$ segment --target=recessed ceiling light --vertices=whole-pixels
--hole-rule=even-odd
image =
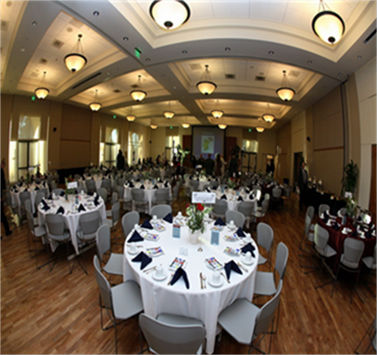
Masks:
[[[145,61],[150,62],[151,60],[151,58],[147,57],[145,60]]]
[[[20,50],[21,52],[25,52],[25,48],[21,48]]]
[[[229,47],[225,47],[225,51],[231,51],[231,48]]]
[[[275,52],[273,50],[269,50],[268,53],[270,55],[274,55]]]
[[[358,60],[361,60],[362,58],[361,54],[360,56],[359,54],[357,57]]]
[[[129,39],[126,35],[125,37],[124,35],[123,40],[127,40],[128,42]]]
[[[307,64],[311,65],[312,64],[312,60],[307,60]]]
[[[182,54],[187,54],[189,52],[186,50],[182,50]]]
[[[99,11],[95,10],[94,12],[93,10],[93,16],[99,16],[100,12],[99,14]]]
[[[37,26],[38,22],[37,24],[37,21],[33,20],[35,21],[32,21],[32,26]]]

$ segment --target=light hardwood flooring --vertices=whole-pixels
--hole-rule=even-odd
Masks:
[[[88,272],[87,276],[75,262],[73,273],[69,274],[71,262],[61,258],[50,273],[48,266],[39,270],[35,268],[49,259],[49,254],[45,251],[33,258],[29,250],[27,241],[28,233],[26,224],[14,229],[12,235],[8,237],[3,236],[1,243],[1,353],[114,353],[114,330],[101,331],[98,301],[98,290],[93,271],[92,261],[94,249],[81,256],[80,260]],[[275,233],[273,248],[273,266],[276,247],[279,241],[284,241],[289,249],[289,259],[281,298],[279,328],[277,333],[272,338],[271,353],[289,354],[296,353],[353,353],[357,345],[375,316],[376,311],[374,274],[362,276],[356,293],[351,294],[351,283],[344,278],[336,283],[332,297],[332,284],[316,291],[315,286],[327,280],[330,276],[324,271],[317,271],[306,275],[299,265],[300,261],[306,264],[315,262],[310,258],[305,259],[297,257],[300,252],[298,247],[303,231],[304,211],[299,211],[297,198],[294,194],[290,200],[286,200],[281,211],[271,211],[263,220],[271,225]],[[139,353],[140,343],[138,323],[136,317],[121,324],[118,328],[118,343],[119,353]],[[221,341],[216,343],[215,353],[248,353],[248,347],[239,344],[224,331]],[[180,199],[172,204],[174,213],[183,209],[187,201],[182,192]],[[270,337],[266,336],[259,346],[267,352]],[[122,235],[120,225],[112,235],[113,240]],[[113,245],[113,252],[122,252],[122,244]],[[369,343],[365,339],[359,352],[364,353]],[[112,282],[122,282],[120,278],[112,278]],[[263,302],[264,298],[256,298],[255,302]],[[260,270],[268,270],[264,265]],[[33,247],[41,247],[38,243]]]

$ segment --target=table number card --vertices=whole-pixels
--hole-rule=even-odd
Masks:
[[[181,229],[180,225],[176,224],[174,224],[173,227],[173,238],[175,238],[179,239],[180,237],[180,229]]]
[[[219,232],[215,230],[212,230],[211,235],[211,245],[219,245]]]

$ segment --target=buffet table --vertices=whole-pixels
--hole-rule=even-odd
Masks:
[[[184,218],[180,219],[175,218],[174,225],[180,224],[180,238],[173,237],[173,224],[158,219],[157,224],[153,224],[153,230],[137,229],[143,240],[138,242],[128,242],[134,235],[134,229],[127,238],[124,247],[124,280],[134,280],[140,285],[145,313],[153,317],[161,313],[170,313],[193,317],[199,319],[204,323],[206,330],[206,353],[213,353],[217,328],[217,317],[222,310],[239,298],[252,299],[256,274],[258,255],[257,245],[249,235],[244,238],[235,237],[234,230],[230,231],[227,227],[215,227],[212,220],[207,222],[205,230],[196,244],[191,241],[192,234],[185,224]],[[238,248],[249,243],[255,248],[253,256],[241,253],[237,255],[230,255],[225,252],[225,247]],[[186,272],[189,288],[185,284],[184,279],[180,278],[173,286],[169,284],[174,274],[174,267],[183,262],[182,269]],[[143,251],[152,257],[152,262],[142,270],[139,262],[131,261]],[[229,283],[226,277],[223,266],[232,259],[242,271],[242,275],[234,271],[230,273]],[[210,243],[213,228],[219,233],[218,245]],[[219,269],[217,271],[213,269],[214,261]],[[154,252],[161,253],[163,254],[154,256]],[[178,229],[174,227],[174,233]]]

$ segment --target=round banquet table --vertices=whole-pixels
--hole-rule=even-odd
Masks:
[[[59,207],[64,207],[64,212],[63,216],[67,227],[69,228],[72,244],[75,249],[76,254],[79,254],[79,249],[77,236],[76,234],[79,222],[80,216],[87,213],[98,210],[100,213],[103,223],[106,219],[106,211],[104,202],[100,196],[99,199],[99,205],[95,206],[93,202],[94,198],[95,197],[84,194],[78,194],[79,204],[81,203],[85,207],[86,211],[77,212],[77,208],[79,205],[75,205],[75,195],[69,195],[68,202],[64,197],[58,196],[55,200],[51,200],[47,199],[45,200],[50,208],[50,209],[46,211],[42,209],[42,202],[38,207],[38,216],[40,225],[45,225],[45,216],[48,214],[55,214]]]
[[[19,214],[21,214],[21,207],[20,196],[19,198],[20,193],[24,191],[28,191],[30,192],[31,202],[32,213],[36,212],[35,211],[35,198],[38,190],[41,189],[45,189],[45,187],[48,191],[48,185],[44,183],[38,184],[33,183],[33,184],[26,186],[24,185],[20,187],[20,186],[15,187],[15,188],[17,192],[13,189],[11,192],[12,205],[17,205],[18,207]]]
[[[247,193],[242,189],[238,191],[236,191],[232,189],[227,189],[223,193],[219,187],[216,191],[216,198],[219,199],[224,195],[227,197],[226,202],[227,200],[227,204],[228,210],[237,210],[239,205],[241,201],[238,200],[239,196],[241,196],[243,201],[252,202],[254,202],[254,214],[257,210],[257,198],[251,199],[250,200],[250,196],[251,192]]]
[[[258,256],[257,245],[250,236],[230,241],[225,240],[225,235],[233,235],[226,226],[219,233],[219,245],[210,245],[212,221],[206,225],[206,229],[197,244],[192,244],[189,239],[191,231],[184,224],[181,228],[181,235],[179,239],[173,237],[173,225],[167,222],[158,222],[166,229],[158,233],[154,230],[149,232],[159,236],[157,241],[144,240],[140,242],[126,244],[135,230],[131,231],[125,243],[124,252],[124,280],[134,280],[140,285],[145,313],[153,317],[163,313],[172,313],[196,318],[202,321],[206,329],[206,352],[211,354],[214,350],[218,316],[222,310],[239,298],[246,298],[251,301],[253,296]],[[204,259],[210,257],[214,257],[223,265],[232,259],[241,265],[242,275],[232,271],[230,275],[230,282],[226,282],[224,269],[221,269],[221,285],[216,287],[210,285],[213,273]],[[168,269],[175,256],[186,260],[184,268],[187,274],[190,287],[187,289],[181,277],[174,285],[167,285],[174,272]],[[255,247],[254,256],[250,264],[244,264],[244,255],[232,256],[224,253],[225,247],[239,248],[248,241]],[[140,262],[132,262],[133,258],[141,251],[146,252],[147,248],[161,247],[163,255],[152,257],[152,262],[140,271]],[[151,269],[161,264],[167,277],[160,281],[155,280],[155,271]],[[201,289],[200,271],[206,276],[206,288]],[[137,245],[137,251],[131,255],[128,247],[132,244]],[[148,232],[140,228],[142,234]]]

